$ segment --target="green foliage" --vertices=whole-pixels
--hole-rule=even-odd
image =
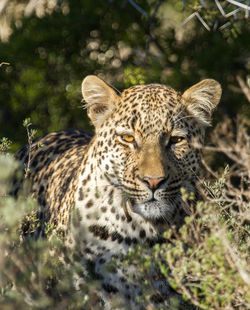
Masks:
[[[34,15],[24,17],[19,16],[12,26],[13,32],[8,42],[0,42],[0,59],[11,64],[0,68],[0,133],[13,141],[12,149],[15,150],[26,142],[24,131],[19,126],[24,118],[30,117],[33,124],[38,131],[38,136],[56,130],[71,128],[90,130],[91,128],[84,111],[80,112],[81,108],[81,82],[87,74],[96,74],[119,89],[139,83],[165,83],[182,91],[203,78],[214,78],[223,84],[224,96],[218,114],[234,115],[238,110],[250,116],[247,104],[236,79],[239,74],[245,80],[249,66],[249,30],[247,22],[242,18],[235,29],[236,20],[232,21],[232,25],[224,30],[207,31],[197,19],[182,26],[180,25],[189,15],[197,10],[210,26],[220,17],[214,1],[206,1],[207,7],[202,7],[198,1],[134,1],[142,9],[139,10],[128,1],[107,1],[65,0],[59,2],[54,10],[48,9],[40,18]],[[235,38],[224,34],[230,28],[239,33]],[[232,7],[225,7],[224,1],[220,1],[227,13]]]
[[[133,85],[144,84],[146,84],[147,80],[146,71],[141,68],[137,67],[127,66],[124,71],[124,81],[125,87],[129,87]]]
[[[152,289],[149,269],[158,265],[163,276],[167,278],[172,288],[181,294],[184,300],[190,302],[201,309],[248,309],[250,304],[249,286],[250,286],[247,254],[249,250],[249,238],[246,225],[241,227],[241,232],[237,229],[233,229],[230,222],[234,220],[232,216],[227,222],[223,221],[224,213],[222,205],[209,202],[199,202],[194,213],[185,220],[185,224],[178,232],[174,229],[168,230],[165,234],[166,242],[160,245],[158,243],[153,249],[153,254],[145,247],[137,246],[136,250],[131,251],[126,259],[126,265],[130,266],[132,264],[137,265],[136,273],[132,276],[134,280],[135,276],[143,286],[144,290],[143,298],[146,303],[150,304],[150,297],[156,292]],[[221,184],[225,182],[223,177],[208,187],[218,197],[222,196],[221,190],[222,190]],[[242,248],[241,242],[243,230],[247,241]]]
[[[1,138],[0,143],[0,154],[3,153],[7,152],[10,148],[12,142],[8,139],[8,138],[5,137]]]
[[[170,284],[186,298],[196,304],[202,309],[222,309],[226,308],[231,309],[247,309],[250,301],[249,288],[249,283],[244,282],[244,277],[240,274],[238,260],[240,261],[240,266],[242,274],[246,273],[247,262],[241,260],[242,254],[240,247],[236,245],[232,246],[232,234],[218,218],[218,206],[206,203],[201,203],[197,205],[197,212],[198,218],[187,218],[186,223],[174,238],[167,238],[167,243],[158,250],[161,251],[161,259],[165,258],[165,262],[159,264],[164,275],[168,277]]]
[[[50,239],[41,239],[36,240],[30,237],[23,238],[21,231],[21,225],[25,218],[29,217],[34,229],[37,229],[36,218],[29,214],[36,214],[37,205],[34,199],[23,194],[16,199],[6,195],[8,191],[11,181],[18,165],[11,156],[0,155],[0,215],[0,246],[1,250],[0,259],[0,308],[4,310],[15,309],[35,309],[92,309],[92,302],[89,298],[89,292],[93,291],[94,287],[90,279],[88,284],[83,284],[79,290],[75,290],[75,277],[80,273],[79,260],[73,259],[68,253],[65,247],[64,242],[59,236],[51,234],[51,227],[47,227],[51,235]],[[98,309],[97,304],[94,309]]]

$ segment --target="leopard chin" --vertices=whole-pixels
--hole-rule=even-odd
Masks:
[[[152,221],[159,219],[168,220],[172,217],[174,210],[174,206],[169,203],[164,203],[157,200],[153,200],[142,203],[136,203],[132,204],[133,209],[133,213],[134,212],[140,215],[147,220],[154,220]]]

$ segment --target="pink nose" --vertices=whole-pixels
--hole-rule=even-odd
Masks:
[[[158,188],[160,183],[164,180],[166,179],[164,177],[152,178],[148,177],[144,177],[143,179],[146,183],[147,182],[148,185],[150,189],[154,190]]]

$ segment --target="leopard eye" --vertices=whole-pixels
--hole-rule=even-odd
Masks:
[[[170,144],[176,144],[182,142],[184,139],[184,137],[176,136],[171,136],[169,142],[170,140]]]
[[[128,143],[132,143],[135,142],[135,138],[134,137],[130,135],[124,135],[126,134],[122,135],[121,136],[122,140],[123,140]]]

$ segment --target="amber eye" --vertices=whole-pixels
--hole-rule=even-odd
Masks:
[[[128,143],[131,143],[135,141],[135,138],[133,136],[129,135],[123,135],[121,136],[122,140],[123,140]]]
[[[177,136],[173,136],[171,137],[170,138],[170,143],[172,144],[176,144],[182,142],[184,139],[184,137]]]

